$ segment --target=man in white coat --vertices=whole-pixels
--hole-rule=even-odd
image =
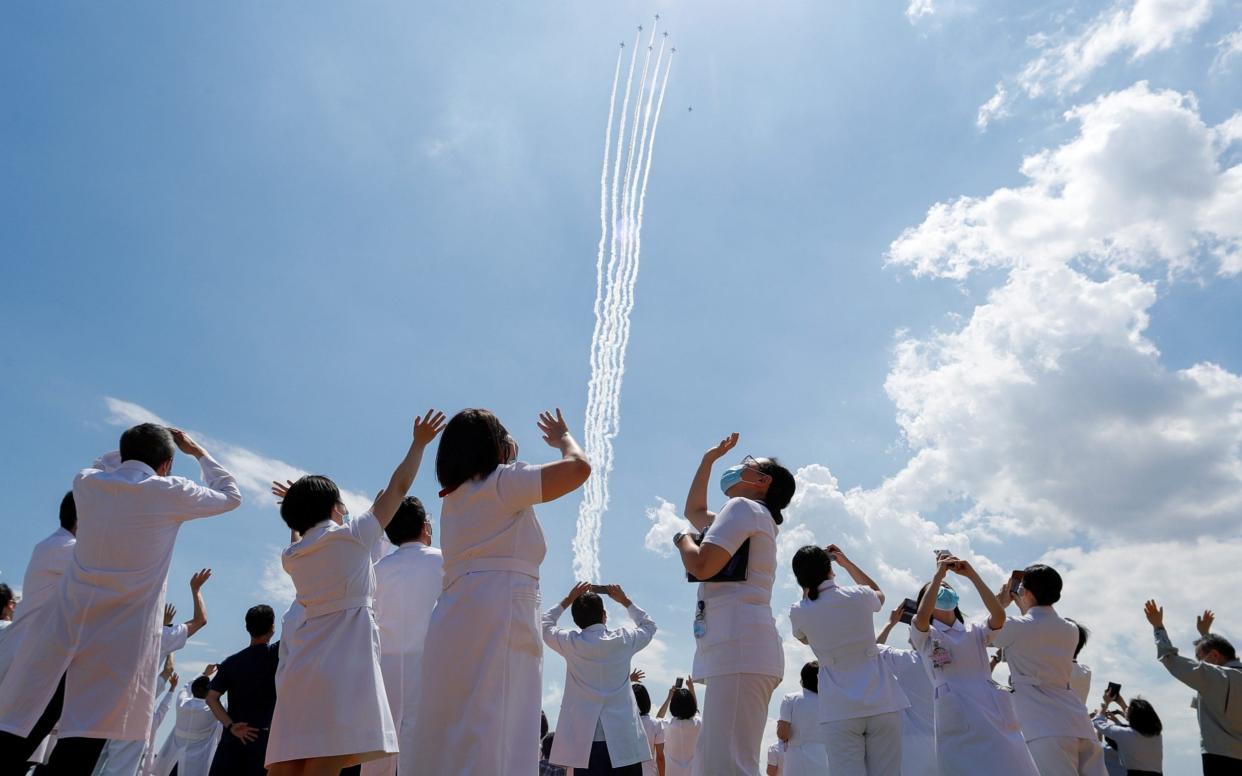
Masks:
[[[396,550],[380,559],[374,566],[376,581],[373,609],[380,632],[381,670],[401,752],[362,764],[362,776],[393,776],[397,773],[416,773],[418,769],[418,754],[412,745],[415,723],[421,660],[430,619],[443,585],[443,560],[441,552],[431,546],[432,529],[421,501],[415,497],[406,497],[385,529],[385,534]]]
[[[175,766],[178,776],[207,776],[223,729],[205,700],[210,688],[210,678],[217,668],[213,665],[208,665],[203,674],[195,679],[188,688],[182,688],[179,692],[176,701],[174,730],[168,736],[155,759],[152,771],[156,776],[169,776]]]
[[[14,661],[0,670],[0,770],[20,767],[59,717],[60,738],[49,765],[57,774],[90,774],[105,740],[145,740],[155,706],[156,669],[159,659],[160,618],[165,583],[177,534],[183,522],[230,511],[242,503],[236,480],[184,432],[145,422],[121,435],[119,452],[106,455],[75,478],[73,492],[79,521],[73,559],[55,596],[35,614],[12,627],[9,639],[17,642]],[[170,474],[176,448],[198,459],[206,486]]]
[[[550,648],[563,656],[566,662],[566,678],[557,730],[550,758],[554,764],[573,767],[576,776],[600,774],[624,774],[628,776],[642,776],[642,761],[652,759],[652,754],[630,683],[632,657],[648,645],[656,632],[656,625],[644,611],[633,604],[617,584],[605,587],[607,595],[625,608],[636,625],[612,630],[606,628],[607,615],[601,598],[588,583],[578,583],[559,605],[548,610],[542,617],[543,639]],[[560,629],[556,624],[564,610],[571,607],[574,621],[580,630]]]
[[[1062,578],[1053,568],[1037,563],[1024,569],[1018,596],[1014,596],[1008,583],[1000,589],[998,599],[1005,605],[1015,600],[1023,616],[1008,616],[1002,630],[994,632],[992,645],[1002,649],[1009,667],[1015,709],[1023,735],[1041,776],[1106,776],[1102,749],[1085,707],[1071,685],[1075,653],[1079,640],[1079,630],[1075,624],[1062,618],[1052,606],[1061,598]]]

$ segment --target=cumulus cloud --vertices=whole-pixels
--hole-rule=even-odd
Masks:
[[[672,540],[676,533],[694,530],[691,524],[681,516],[674,504],[662,498],[658,498],[655,506],[646,508],[646,516],[653,524],[646,535],[644,544],[646,549],[664,557],[670,557],[674,551]]]
[[[247,499],[274,506],[276,502],[269,489],[272,481],[296,480],[310,472],[294,465],[262,454],[244,447],[225,442],[188,430],[236,479]],[[106,420],[110,425],[126,426],[147,422],[168,426],[173,425],[142,405],[112,397],[104,397],[110,414]],[[363,493],[341,488],[342,499],[353,514],[360,514],[370,507],[372,499]]]
[[[1242,54],[1242,26],[1222,38],[1217,44],[1217,53],[1214,59],[1211,69],[1213,73],[1224,73],[1230,70],[1232,61],[1235,57]]]
[[[936,11],[934,0],[910,0],[905,11],[905,15],[912,24],[924,17],[933,15]]]
[[[270,545],[265,549],[269,559],[263,565],[259,581],[259,589],[264,600],[269,602],[278,613],[283,611],[295,599],[296,591],[292,580],[284,570],[281,561],[281,548],[275,545]]]
[[[980,268],[1087,261],[1113,268],[1140,268],[1163,262],[1171,273],[1194,269],[1205,255],[1215,260],[1218,273],[1235,274],[1242,269],[1242,222],[1235,215],[1242,210],[1242,165],[1225,166],[1221,158],[1228,143],[1236,139],[1237,117],[1214,128],[1202,122],[1193,96],[1168,90],[1154,91],[1144,81],[1069,111],[1065,118],[1080,124],[1077,136],[1060,146],[1026,157],[1020,169],[1030,182],[1018,188],[1001,188],[984,197],[966,197],[933,205],[922,224],[905,230],[890,247],[888,261],[911,269],[914,273],[960,279]]]
[[[994,95],[979,108],[976,119],[976,125],[978,129],[983,130],[993,121],[1010,115],[1010,98],[1003,81],[997,83]]]

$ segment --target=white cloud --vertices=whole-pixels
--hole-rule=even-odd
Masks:
[[[1089,76],[1118,54],[1129,53],[1131,60],[1138,60],[1155,52],[1169,49],[1186,38],[1204,24],[1212,14],[1212,0],[1120,0],[1096,17],[1082,30],[1062,42],[1048,47],[1024,67],[1018,79],[1019,83],[1029,96],[1036,97],[1050,92],[1057,95],[1072,94],[1080,89]],[[1050,40],[1045,35],[1036,40]]]
[[[669,557],[673,554],[674,548],[672,542],[673,536],[679,532],[687,532],[693,530],[692,525],[678,513],[675,505],[660,497],[657,506],[646,508],[646,516],[653,524],[646,535],[644,543],[647,550],[654,552],[664,557]]]
[[[1003,81],[997,83],[994,95],[979,108],[976,119],[976,125],[978,129],[983,130],[994,120],[1010,116],[1009,97]]]
[[[259,581],[259,589],[264,600],[268,602],[278,614],[283,612],[295,598],[296,592],[292,579],[284,570],[281,560],[281,547],[274,545],[269,545],[266,549],[268,559],[263,566]]]
[[[220,441],[187,429],[190,434],[234,476],[247,499],[274,506],[277,502],[270,492],[270,483],[274,481],[295,480],[311,472],[278,459],[268,457],[247,448]],[[104,397],[110,414],[106,421],[113,426],[127,426],[148,422],[167,426],[173,425],[143,406],[112,397]],[[373,499],[364,493],[341,488],[342,499],[353,514],[363,514],[370,506]]]
[[[905,11],[905,15],[912,24],[924,17],[933,15],[936,11],[934,0],[910,0]]]
[[[1224,73],[1229,71],[1233,58],[1242,54],[1242,26],[1222,38],[1216,45],[1218,50],[1210,70],[1214,73]]]
[[[1030,183],[1018,188],[1001,188],[984,197],[966,197],[933,205],[921,225],[906,230],[889,248],[889,262],[908,267],[916,274],[960,279],[980,268],[1064,263],[1076,260],[1114,268],[1141,268],[1161,262],[1173,273],[1194,269],[1205,254],[1216,259],[1218,272],[1235,275],[1242,267],[1242,191],[1242,165],[1222,166],[1222,153],[1237,127],[1237,118],[1212,128],[1203,123],[1193,96],[1168,90],[1154,91],[1143,82],[1070,110],[1065,117],[1080,124],[1079,135],[1062,145],[1027,157],[1021,168]]]

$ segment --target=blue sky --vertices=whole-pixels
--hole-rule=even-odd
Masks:
[[[0,579],[18,583],[31,545],[55,526],[55,505],[77,469],[116,443],[116,398],[198,432],[267,472],[272,461],[328,474],[358,493],[380,488],[405,446],[411,418],[426,407],[490,406],[507,423],[531,461],[547,457],[534,425],[539,410],[559,404],[581,434],[591,337],[600,153],[615,46],[659,10],[678,49],[652,174],[601,564],[663,626],[657,649],[640,659],[662,683],[689,666],[691,588],[659,548],[703,449],[731,430],[742,432],[741,453],[775,455],[804,472],[785,540],[850,541],[898,600],[931,571],[920,553],[943,541],[995,573],[1047,556],[1071,571],[1063,610],[1098,629],[1083,660],[1152,698],[1167,721],[1170,766],[1193,758],[1195,733],[1187,695],[1156,667],[1137,602],[1164,594],[1177,640],[1188,645],[1194,607],[1213,606],[1236,641],[1239,532],[1242,428],[1239,187],[1242,6],[1231,1],[1063,3],[859,2],[778,3],[324,4],[15,8],[0,35],[5,110],[0,125],[1,300],[9,536],[0,548]],[[250,494],[236,514],[186,526],[174,558],[169,597],[187,613],[190,571],[211,565],[210,625],[181,655],[187,666],[219,659],[242,646],[241,612],[280,592],[264,571],[287,534],[270,502]],[[539,510],[551,545],[542,580],[548,602],[569,589],[575,498]],[[563,667],[549,655],[544,675],[552,717]],[[438,512],[430,466],[412,489]]]

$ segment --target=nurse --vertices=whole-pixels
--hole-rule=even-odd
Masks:
[[[216,720],[205,699],[210,689],[211,676],[216,670],[216,666],[208,666],[203,675],[196,678],[188,688],[182,688],[177,697],[175,713],[175,726],[162,747],[154,763],[154,776],[168,776],[176,768],[178,776],[207,776],[223,728]]]
[[[276,672],[276,705],[274,710],[265,761],[271,776],[324,776],[398,751],[397,735],[381,674],[379,634],[372,609],[375,581],[371,554],[415,479],[426,447],[444,428],[444,414],[430,410],[414,422],[413,439],[407,453],[367,513],[351,522],[337,486],[327,476],[307,475],[290,486],[280,506],[281,518],[301,537],[282,552],[282,564],[294,583],[301,616],[291,622],[293,629],[282,633],[282,653]]]
[[[698,713],[698,703],[693,681],[687,678],[684,685],[670,688],[667,696],[656,716],[662,722],[666,714],[671,714],[672,719],[664,724],[665,754],[665,765],[664,776],[691,776],[697,754],[697,743],[700,738],[702,723]]]
[[[950,556],[939,561],[933,578],[918,594],[918,609],[911,626],[911,642],[920,653],[933,685],[936,756],[941,773],[1002,773],[1008,776],[1039,776],[1023,737],[1008,693],[991,682],[987,646],[1006,622],[1003,607],[969,563]],[[950,571],[972,581],[989,613],[984,623],[965,623],[958,607],[958,594],[944,579]]]
[[[560,460],[539,466],[517,461],[517,445],[496,416],[484,409],[466,409],[454,416],[447,426],[437,454],[436,473],[442,487],[441,542],[444,564],[444,586],[430,622],[423,656],[418,705],[418,723],[411,746],[419,754],[412,774],[476,774],[528,776],[537,772],[539,723],[542,694],[542,645],[539,614],[539,569],[547,548],[533,505],[557,500],[581,487],[592,470],[559,411],[540,415],[538,426],[546,443],[561,453]]]
[[[922,657],[917,650],[896,648],[886,644],[892,630],[901,620],[905,609],[904,602],[891,611],[889,621],[877,637],[881,659],[891,672],[911,705],[902,712],[902,776],[942,776],[935,757],[933,695],[932,685],[924,666]]]
[[[728,499],[718,515],[708,510],[708,486],[713,465],[736,446],[739,438],[735,432],[704,454],[687,494],[684,515],[703,535],[701,543],[686,533],[673,537],[685,569],[699,584],[694,630],[697,642],[692,674],[708,686],[694,768],[695,776],[753,776],[761,771],[762,738],[771,696],[784,674],[784,656],[770,604],[776,569],[776,536],[796,487],[793,475],[775,459],[746,457],[721,475],[719,488]],[[724,581],[711,580],[742,553],[745,547],[745,569]]]
[[[780,773],[784,776],[822,776],[828,771],[828,762],[822,739],[818,690],[819,663],[811,660],[802,667],[800,677],[802,689],[783,698],[780,708],[776,734],[783,746],[783,763]]]

